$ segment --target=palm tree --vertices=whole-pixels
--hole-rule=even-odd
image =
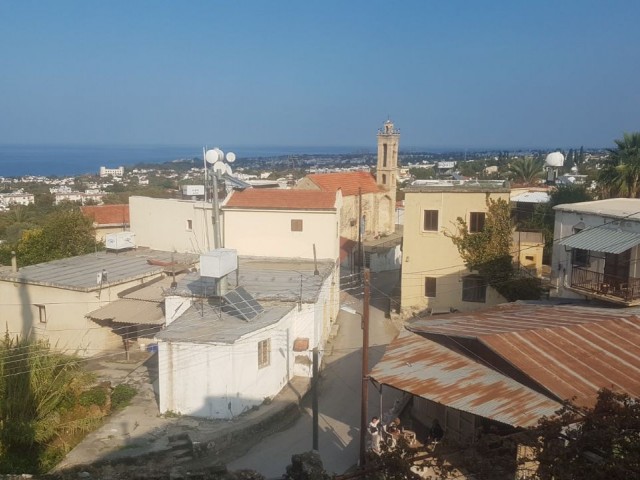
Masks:
[[[603,192],[603,196],[613,197],[618,196],[625,196],[629,198],[636,198],[640,196],[640,132],[627,133],[625,132],[622,139],[618,139],[614,140],[617,148],[609,149],[609,157],[606,164],[600,171],[598,177],[598,182]]]
[[[534,183],[536,179],[540,177],[543,172],[543,162],[541,158],[526,157],[514,160],[509,166],[509,171],[512,175],[512,177],[517,183],[528,184]]]

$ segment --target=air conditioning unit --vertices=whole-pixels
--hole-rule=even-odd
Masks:
[[[132,232],[119,232],[105,235],[105,244],[107,250],[113,250],[118,251],[120,250],[136,248],[135,238],[135,234]]]

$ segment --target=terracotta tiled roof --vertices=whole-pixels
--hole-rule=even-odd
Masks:
[[[321,210],[334,209],[336,202],[336,194],[332,192],[305,190],[271,189],[257,189],[251,188],[243,191],[235,191],[224,206],[224,208],[241,208],[274,209],[313,210]]]
[[[123,204],[119,204],[115,205],[85,206],[81,207],[83,214],[93,220],[96,225],[118,225],[129,224],[129,205]]]
[[[381,191],[375,179],[369,172],[347,172],[339,173],[315,174],[311,174],[306,177],[319,186],[321,190],[325,191],[334,192],[340,188],[343,196],[358,195],[360,187],[363,194],[368,193],[375,193]]]

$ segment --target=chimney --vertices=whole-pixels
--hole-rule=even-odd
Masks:
[[[11,260],[12,272],[14,272],[14,273],[18,271],[17,263],[17,259],[15,251],[12,251],[11,254]]]

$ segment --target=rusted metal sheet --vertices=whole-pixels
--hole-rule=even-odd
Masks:
[[[503,305],[482,311],[447,316],[437,322],[421,321],[411,324],[408,329],[433,339],[443,338],[473,340],[487,347],[559,399],[572,399],[579,405],[588,406],[594,404],[598,388],[607,387],[640,397],[640,319],[634,309],[595,308],[581,305],[515,304]]]
[[[389,346],[383,358],[374,368],[371,375],[376,381],[454,408],[511,425],[525,427],[535,425],[541,416],[550,415],[560,408],[559,403],[523,385],[499,372],[481,364],[457,351],[446,347],[412,332],[404,331]]]

